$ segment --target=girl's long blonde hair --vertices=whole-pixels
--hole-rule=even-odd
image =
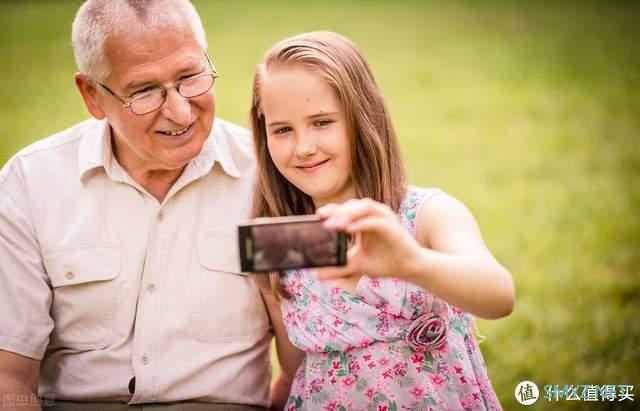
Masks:
[[[333,88],[344,109],[351,152],[351,177],[357,198],[370,198],[387,205],[397,211],[406,191],[405,173],[398,141],[382,94],[367,63],[359,49],[352,41],[341,35],[331,32],[322,31],[302,34],[282,40],[268,50],[254,77],[252,104],[250,114],[250,126],[252,130],[258,166],[258,173],[252,213],[254,217],[297,215],[314,213],[315,209],[312,199],[284,178],[277,169],[268,150],[265,120],[261,107],[261,80],[271,68],[291,66],[302,67],[316,73]],[[276,297],[287,296],[281,286],[278,273],[258,276],[258,281],[263,289],[275,293]]]

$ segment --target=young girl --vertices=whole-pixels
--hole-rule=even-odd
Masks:
[[[278,216],[316,213],[325,219],[326,228],[351,233],[353,240],[346,267],[317,270],[296,270],[260,277],[274,327],[282,373],[273,386],[274,405],[292,409],[362,410],[439,409],[500,409],[474,335],[472,314],[485,318],[498,318],[510,314],[514,303],[514,287],[510,273],[497,262],[485,245],[473,216],[459,201],[436,189],[422,189],[406,185],[399,147],[384,100],[368,66],[356,45],[345,37],[329,32],[314,32],[285,39],[268,50],[255,76],[251,120],[259,168],[254,209],[254,216]]]

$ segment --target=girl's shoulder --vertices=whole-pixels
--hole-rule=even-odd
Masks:
[[[405,196],[399,208],[398,215],[402,225],[415,235],[416,229],[416,224],[417,216],[424,203],[436,196],[446,194],[438,188],[425,188],[414,186],[408,186]]]
[[[418,207],[427,200],[437,195],[445,194],[445,192],[438,188],[426,188],[409,185],[407,188],[404,198],[401,204],[400,211],[412,208]]]
[[[473,215],[464,203],[455,197],[437,188],[424,188],[409,186],[398,213],[402,225],[409,230],[414,237],[423,245],[433,248],[433,241],[446,239],[447,244],[461,236],[479,236],[478,225]]]

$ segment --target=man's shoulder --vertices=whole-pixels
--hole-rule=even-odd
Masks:
[[[243,149],[253,150],[253,143],[251,134],[249,130],[241,126],[218,117],[216,117],[214,123],[213,135],[221,134],[225,137],[229,144],[231,146]]]
[[[40,140],[34,142],[20,150],[9,159],[0,172],[0,185],[4,182],[12,172],[16,171],[16,167],[22,168],[46,170],[59,161],[66,162],[72,161],[76,162],[77,158],[78,147],[83,136],[103,130],[103,123],[97,120],[92,118],[76,124],[68,128]]]
[[[213,139],[219,138],[223,139],[234,161],[240,170],[253,169],[255,165],[255,156],[253,146],[253,141],[251,133],[248,129],[220,118],[217,116],[214,122]]]
[[[237,124],[231,122],[219,117],[216,117],[214,123],[214,127],[218,127],[222,131],[230,135],[237,136],[240,138],[250,141],[251,137],[251,134],[249,130]]]
[[[88,132],[97,131],[101,130],[102,122],[93,118],[90,118],[61,131],[33,143],[20,150],[14,157],[18,157],[22,158],[31,156],[43,151],[47,151],[54,150],[62,146],[77,144],[82,137]]]

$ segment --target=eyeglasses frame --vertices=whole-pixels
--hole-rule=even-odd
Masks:
[[[153,112],[162,107],[166,101],[166,98],[168,91],[175,88],[180,95],[185,98],[193,98],[202,95],[210,90],[219,74],[216,69],[206,51],[204,51],[204,54],[212,72],[197,74],[177,81],[176,84],[170,87],[166,88],[159,86],[154,87],[154,90],[150,90],[138,96],[132,97],[121,96],[112,91],[108,86],[96,80],[93,81],[105,90],[120,102],[125,109],[129,109],[134,115],[145,115]],[[182,95],[179,90],[180,85],[185,81],[204,76],[208,76],[209,75],[213,76],[212,84],[210,88],[197,95],[188,97]],[[131,105],[137,100],[144,98],[150,94],[155,92],[160,89],[163,94],[163,101],[158,107],[145,113],[140,114],[135,112],[131,109]]]

